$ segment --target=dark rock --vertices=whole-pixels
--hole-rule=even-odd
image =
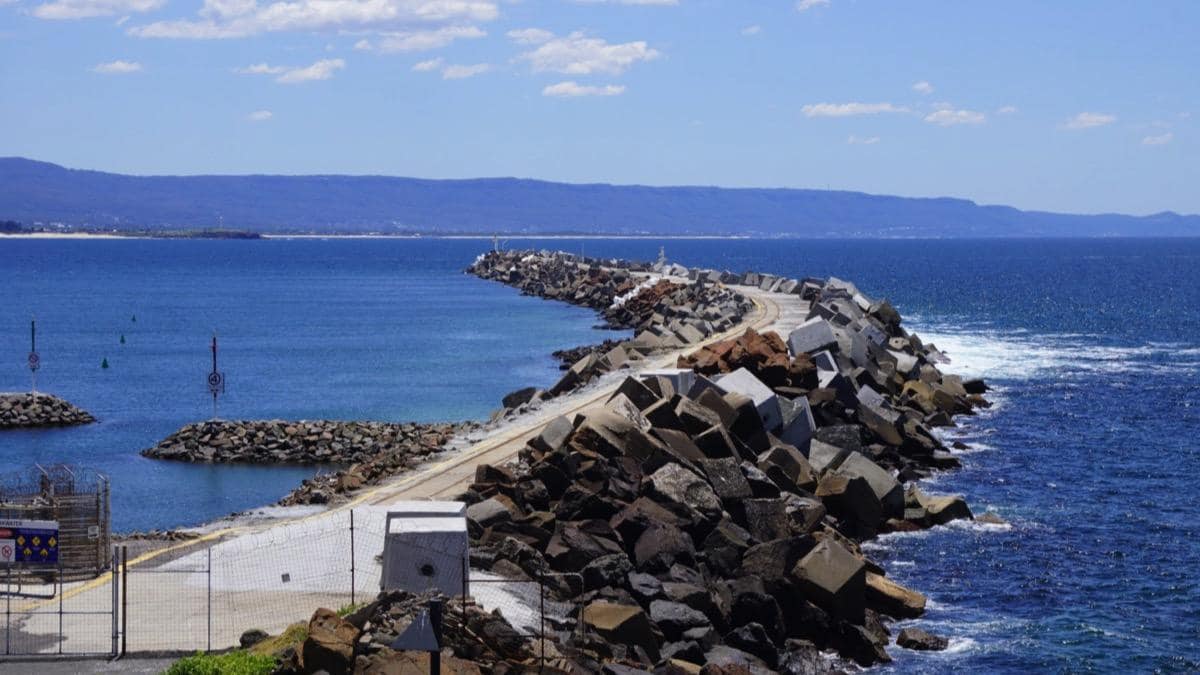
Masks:
[[[913,627],[902,629],[897,639],[896,644],[901,647],[912,650],[933,651],[945,650],[949,644],[949,639],[929,633],[919,628]]]
[[[687,630],[709,625],[710,621],[706,615],[699,611],[681,603],[663,600],[655,600],[651,602],[649,611],[651,620],[661,629],[666,639],[674,641],[680,639]]]

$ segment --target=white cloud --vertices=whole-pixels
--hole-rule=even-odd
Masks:
[[[375,48],[369,40],[364,38],[357,41],[353,46],[354,49],[360,51],[369,51]]]
[[[981,112],[963,109],[955,109],[944,104],[940,104],[936,110],[923,118],[925,122],[947,127],[966,124],[975,125],[986,122],[986,116]]]
[[[1063,124],[1065,128],[1071,130],[1079,130],[1103,126],[1110,124],[1116,121],[1116,116],[1108,114],[1091,112],[1082,112],[1069,119]]]
[[[208,39],[243,37],[264,33],[289,31],[300,32],[346,30],[408,31],[435,30],[444,27],[460,27],[496,19],[500,12],[495,0],[278,0],[260,5],[256,0],[205,0],[197,18],[156,22],[130,28],[130,35],[153,38]],[[60,2],[162,2],[165,0],[56,0]]]
[[[32,14],[36,17],[43,19],[59,20],[78,19],[153,11],[165,5],[165,0],[56,0],[33,7]]]
[[[379,38],[373,46],[369,43],[362,49],[373,49],[379,52],[388,53],[418,51],[426,51],[447,46],[456,39],[474,39],[486,36],[486,32],[474,26],[448,26],[432,30],[391,32],[381,33]]]
[[[565,81],[552,85],[546,86],[542,91],[542,96],[555,97],[616,96],[623,93],[626,89],[624,85],[607,85],[601,86],[581,85],[573,81]]]
[[[797,0],[796,5],[796,11],[803,12],[818,6],[827,6],[830,4],[830,0]]]
[[[89,69],[93,72],[103,74],[128,74],[143,71],[143,66],[138,62],[132,62],[121,60],[116,60],[111,62],[98,64]]]
[[[442,70],[442,75],[443,79],[463,79],[472,77],[490,71],[493,67],[485,62],[480,64],[464,65],[447,65]]]
[[[996,112],[997,115],[1010,115],[1015,114],[1019,111],[1017,107],[1012,105],[1006,105],[997,109]]]
[[[880,137],[876,136],[865,137],[861,137],[854,135],[850,135],[847,140],[847,143],[853,145],[871,145],[876,144],[880,141]]]
[[[507,31],[506,35],[517,44],[528,45],[541,44],[547,42],[555,36],[552,32],[538,28],[526,28]]]
[[[579,4],[610,4],[633,5],[643,5],[647,6],[651,5],[662,6],[674,6],[679,4],[679,0],[574,0]]]
[[[809,104],[802,107],[801,111],[807,117],[841,117],[887,113],[905,113],[910,111],[906,108],[888,103],[873,103],[851,102],[838,104],[832,103],[825,103]]]
[[[420,72],[427,72],[439,69],[443,63],[443,58],[439,57],[433,59],[422,61],[415,64],[412,68],[413,71]]]
[[[265,63],[260,63],[245,67],[235,68],[234,72],[238,74],[248,74],[252,75],[267,74],[280,74],[289,69],[283,66],[272,66]]]
[[[292,67],[273,65],[262,63],[235,69],[237,74],[260,75],[277,75],[275,82],[287,84],[292,84],[318,80],[326,80],[332,78],[335,72],[346,67],[343,59],[324,59],[305,67]]]
[[[759,34],[761,31],[761,26],[756,24],[745,27],[740,31],[742,35],[747,36],[751,36]]]
[[[268,110],[258,110],[247,115],[247,120],[254,122],[262,122],[267,121],[273,118],[273,113]]]
[[[927,81],[922,80],[915,83],[911,87],[913,91],[927,95],[933,93],[934,89],[933,85]]]
[[[1142,140],[1142,144],[1151,146],[1164,145],[1170,143],[1174,137],[1173,132],[1167,132],[1160,135],[1150,136],[1144,137]]]
[[[660,52],[648,47],[645,41],[637,41],[610,45],[604,39],[587,37],[581,32],[574,32],[565,37],[551,39],[534,50],[520,54],[517,58],[529,62],[534,71],[546,71],[577,75],[584,75],[596,73],[619,75],[639,61],[650,61],[660,57]]]

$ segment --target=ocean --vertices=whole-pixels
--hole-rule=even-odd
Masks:
[[[1200,240],[1016,240],[960,241],[596,240],[514,241],[508,247],[560,248],[592,255],[653,259],[661,246],[679,264],[849,279],[871,296],[891,298],[909,327],[953,358],[948,370],[988,379],[995,407],[945,433],[972,446],[963,455],[964,469],[925,480],[926,491],[964,493],[976,514],[995,511],[1008,525],[957,524],[919,533],[884,536],[866,547],[897,581],[929,594],[929,612],[913,623],[952,638],[949,651],[921,655],[892,647],[895,663],[881,670],[933,672],[1128,671],[1193,672],[1200,669],[1200,503],[1192,492],[1200,472]],[[147,460],[137,453],[180,426],[213,414],[203,377],[210,368],[209,341],[216,330],[228,386],[218,412],[225,418],[326,418],[428,421],[486,417],[506,391],[552,383],[559,374],[550,351],[609,338],[588,310],[527,297],[460,272],[491,243],[483,240],[247,240],[0,241],[4,310],[0,324],[0,390],[26,389],[29,317],[37,315],[42,366],[38,388],[63,396],[100,417],[98,425],[0,434],[3,470],[64,461],[92,466],[112,476],[115,530],[190,525],[276,501],[314,468],[195,466]]]

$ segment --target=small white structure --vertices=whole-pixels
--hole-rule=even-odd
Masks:
[[[437,590],[449,596],[468,594],[469,542],[465,513],[466,505],[461,502],[404,501],[389,505],[386,519],[381,581],[381,590],[404,590],[417,593],[429,590]]]

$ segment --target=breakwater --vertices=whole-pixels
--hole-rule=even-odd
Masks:
[[[652,353],[696,344],[741,322],[753,306],[752,301],[728,287],[693,275],[686,268],[613,259],[601,260],[559,252],[495,251],[479,256],[466,272],[515,287],[525,294],[588,307],[597,311],[604,325],[616,329],[631,329],[636,333],[630,341],[607,341],[599,346],[565,350],[558,355],[575,358],[559,381],[545,390],[528,388],[511,393],[493,419],[517,414],[544,401],[575,390],[605,373],[634,366]]]
[[[280,502],[284,505],[329,503],[348,493],[406,471],[444,449],[455,434],[474,427],[474,423],[452,424],[432,424],[337,421],[322,420],[316,421],[219,421],[215,420],[188,425],[140,454],[149,458],[207,463],[326,464],[339,467],[336,471],[307,479]]]
[[[96,419],[89,413],[60,398],[48,394],[18,393],[0,394],[0,429],[7,429],[29,427],[69,426],[93,423]]]
[[[902,327],[901,317],[887,301],[875,301],[844,280],[789,279],[714,271],[669,269],[670,276],[736,296],[729,283],[800,296],[809,315],[784,333],[748,331],[681,357],[676,370],[625,379],[602,407],[549,423],[510,466],[480,466],[465,498],[476,564],[517,579],[555,573],[557,594],[583,608],[573,620],[587,631],[560,635],[561,648],[581,671],[598,671],[601,664],[618,660],[645,668],[673,661],[694,664],[740,665],[752,671],[817,672],[825,669],[818,650],[832,650],[862,666],[888,661],[892,619],[920,617],[927,603],[922,593],[893,582],[860,546],[882,532],[922,529],[973,516],[961,496],[924,494],[913,481],[959,463],[932,430],[987,405],[984,382],[942,373],[942,353]],[[518,253],[484,255],[490,276],[545,297],[577,299],[606,313],[602,295],[532,282],[549,260],[595,271],[618,266],[561,255]],[[941,639],[915,640],[910,633],[901,645],[938,648]]]

